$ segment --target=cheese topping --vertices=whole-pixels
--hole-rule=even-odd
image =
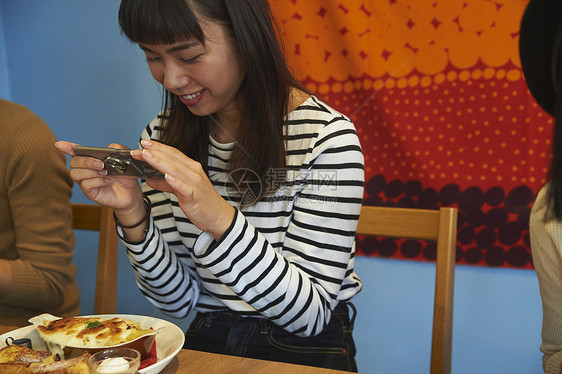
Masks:
[[[118,345],[132,341],[142,336],[154,333],[152,329],[145,329],[140,326],[140,323],[129,320],[117,318],[105,319],[98,317],[66,317],[49,322],[43,325],[38,325],[37,329],[42,339],[46,342],[48,346],[57,345],[61,348],[67,347],[90,348],[104,347]]]

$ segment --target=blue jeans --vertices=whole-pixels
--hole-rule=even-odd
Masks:
[[[318,336],[304,338],[296,336],[282,329],[266,319],[249,317],[243,317],[236,312],[226,311],[218,312],[198,313],[187,332],[184,348],[222,354],[232,355],[304,365],[328,368],[339,370],[357,372],[355,357],[356,351],[352,335],[354,321],[356,312],[352,304],[340,302],[332,314],[330,322]],[[351,322],[349,317],[348,304],[354,312]]]

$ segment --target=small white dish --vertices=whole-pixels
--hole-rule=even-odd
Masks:
[[[114,348],[100,351],[90,356],[88,360],[88,365],[90,368],[91,374],[135,374],[137,371],[141,363],[141,353],[135,349],[119,347],[121,348]]]

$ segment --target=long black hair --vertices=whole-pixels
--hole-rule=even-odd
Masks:
[[[562,220],[562,26],[560,26],[554,43],[551,66],[552,69],[551,74],[552,84],[554,88],[555,98],[551,112],[554,118],[554,123],[552,149],[552,157],[549,172],[549,187],[547,191],[548,213],[545,217],[547,220],[552,218],[558,220]]]
[[[554,110],[554,133],[552,147],[552,158],[549,173],[549,187],[547,191],[547,200],[549,203],[548,209],[549,213],[546,217],[552,217],[558,220],[562,220],[562,78],[562,68],[557,80],[557,93]],[[562,47],[558,52],[562,55]]]
[[[266,182],[269,169],[286,169],[286,159],[284,135],[284,125],[290,101],[291,88],[295,87],[304,90],[291,73],[287,65],[278,30],[271,13],[267,0],[122,0],[119,12],[119,22],[122,31],[131,42],[143,44],[172,44],[187,40],[195,40],[205,45],[205,37],[200,22],[209,21],[221,25],[237,50],[245,69],[245,75],[238,93],[237,100],[241,114],[241,118],[235,146],[229,161],[229,171],[250,169],[245,178],[255,175],[258,183],[245,183],[257,200],[276,188]],[[201,163],[207,173],[209,134],[212,115],[200,117],[195,115],[169,91],[165,90],[164,100],[165,120],[161,141],[182,151],[189,157]]]

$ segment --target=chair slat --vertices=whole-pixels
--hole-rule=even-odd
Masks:
[[[96,314],[116,314],[117,296],[118,243],[118,238],[112,216],[112,209],[94,204],[72,204],[73,218],[73,225],[74,229],[99,231],[98,254],[96,277],[94,312]]]
[[[457,219],[457,208],[442,208],[438,210],[385,207],[363,206],[358,225],[357,234],[410,239],[431,240],[437,242],[436,273],[430,374],[449,374],[451,370],[454,287],[454,275],[456,256]]]

